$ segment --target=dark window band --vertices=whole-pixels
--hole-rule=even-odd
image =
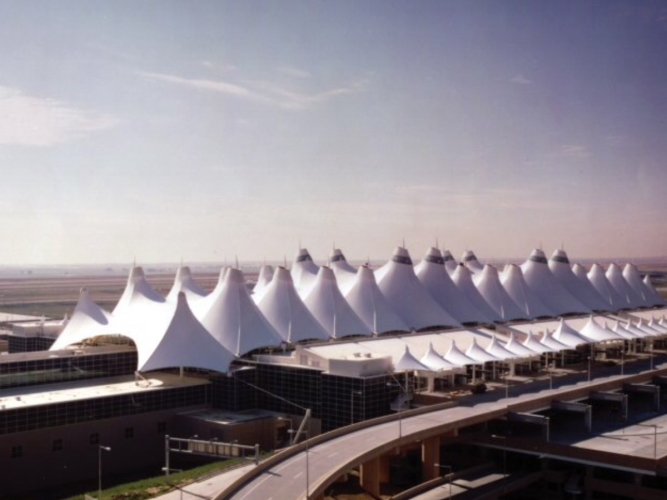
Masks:
[[[437,264],[444,265],[444,259],[441,257],[434,255],[427,255],[424,259],[425,261]]]
[[[398,263],[410,265],[412,265],[412,261],[411,261],[410,257],[400,256],[397,255],[392,257],[392,261]]]

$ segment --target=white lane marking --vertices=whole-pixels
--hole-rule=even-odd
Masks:
[[[338,455],[338,452],[335,452],[333,453],[329,455],[328,454],[328,458],[332,458],[337,455]]]
[[[294,477],[294,479],[296,479],[302,475],[303,475],[303,472],[298,472]]]

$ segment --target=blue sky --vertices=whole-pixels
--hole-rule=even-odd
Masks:
[[[667,255],[665,229],[667,170],[667,4],[659,1],[305,1],[301,2],[245,1],[1,1],[0,15],[0,230],[5,237],[0,252],[2,264],[55,264],[60,263],[218,261],[238,255],[240,260],[291,260],[300,243],[322,262],[335,242],[351,258],[384,259],[403,240],[416,258],[437,240],[459,257],[467,247],[483,258],[523,257],[540,244],[549,252],[563,244],[573,258]]]

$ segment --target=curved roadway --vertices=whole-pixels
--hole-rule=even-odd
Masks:
[[[595,376],[604,375],[603,379],[596,378],[589,385],[586,373],[567,376],[562,385],[554,378],[554,389],[549,389],[549,379],[529,384],[520,384],[521,394],[512,397],[518,386],[510,386],[510,396],[507,400],[502,387],[482,395],[472,396],[461,401],[457,406],[370,426],[314,445],[307,451],[303,451],[276,464],[254,478],[248,478],[249,482],[229,494],[224,490],[214,499],[252,500],[256,499],[273,500],[299,500],[317,497],[342,474],[354,466],[393,448],[402,441],[407,442],[441,434],[449,430],[503,416],[508,410],[525,411],[522,407],[531,402],[539,404],[541,399],[573,391],[579,389],[592,389],[596,386],[640,373],[648,362],[637,362],[625,365],[625,377],[618,376],[618,368],[599,367]]]

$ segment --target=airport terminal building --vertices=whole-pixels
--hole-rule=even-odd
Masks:
[[[179,269],[171,292],[164,297],[153,290],[140,267],[132,269],[124,293],[112,312],[99,308],[83,289],[73,316],[57,332],[39,333],[41,345],[51,344],[49,351],[21,352],[0,356],[0,464],[10,481],[0,498],[10,498],[64,484],[97,478],[99,445],[112,448],[103,458],[108,475],[164,466],[165,435],[258,445],[265,450],[286,446],[309,409],[311,435],[447,399],[445,392],[474,389],[480,383],[527,377],[570,366],[660,355],[667,332],[666,305],[647,277],[642,278],[633,265],[585,268],[570,264],[564,252],[557,250],[549,261],[541,250],[535,250],[522,266],[484,267],[470,251],[458,265],[449,253],[430,248],[416,267],[405,248],[398,248],[385,266],[352,268],[339,250],[334,252],[329,266],[317,266],[303,248],[290,268],[265,266],[251,290],[239,268],[225,268],[213,292],[203,291],[186,267]]]

